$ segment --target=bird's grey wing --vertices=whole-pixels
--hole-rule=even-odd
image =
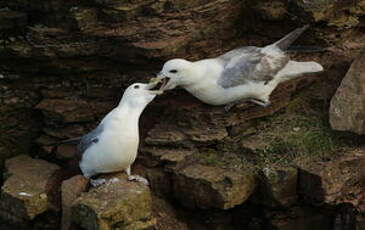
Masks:
[[[101,134],[103,130],[103,126],[101,123],[100,125],[90,132],[82,137],[77,147],[77,154],[80,159],[85,151],[94,144],[96,144],[99,140]]]
[[[251,47],[242,47],[231,51],[216,58],[224,65],[224,69],[217,83],[224,88],[228,88],[244,84],[250,81],[262,81],[267,82],[273,79],[273,78],[278,71],[284,67],[289,60],[284,54],[279,56],[271,56],[264,52],[262,48],[250,46]]]

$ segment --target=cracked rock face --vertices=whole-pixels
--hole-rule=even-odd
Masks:
[[[314,24],[298,40],[295,44],[331,48],[321,53],[293,53],[293,60],[318,61],[325,67],[325,71],[317,75],[305,76],[280,85],[271,96],[272,106],[264,108],[247,103],[242,103],[227,113],[223,108],[205,105],[186,92],[175,90],[158,97],[146,110],[141,118],[141,147],[137,164],[142,165],[140,170],[151,182],[151,192],[174,204],[173,211],[161,203],[151,208],[151,196],[148,187],[126,181],[122,175],[118,183],[101,186],[81,195],[73,206],[72,201],[77,195],[85,183],[81,178],[65,181],[64,190],[76,192],[64,196],[64,209],[73,209],[72,221],[87,229],[145,229],[155,224],[151,209],[159,215],[155,229],[182,229],[198,226],[194,229],[223,229],[236,227],[230,215],[238,209],[240,219],[249,219],[253,224],[251,229],[264,229],[269,223],[281,230],[312,226],[326,230],[328,220],[315,210],[296,207],[298,190],[311,206],[318,199],[332,205],[343,202],[350,202],[363,211],[362,192],[354,185],[363,179],[358,177],[350,179],[350,175],[358,173],[338,162],[307,168],[303,168],[298,172],[292,168],[264,170],[260,184],[247,168],[239,159],[249,150],[255,163],[257,148],[264,150],[266,143],[256,138],[256,132],[263,132],[255,124],[268,124],[262,118],[278,112],[289,105],[295,105],[301,97],[299,90],[316,81],[323,82],[334,90],[360,48],[364,46],[364,0],[352,1],[321,0],[315,1],[294,0],[254,1],[230,0],[93,0],[89,1],[71,0],[27,1],[26,0],[0,1],[0,134],[0,168],[3,161],[20,153],[29,153],[36,138],[40,151],[39,156],[62,164],[74,157],[72,145],[64,145],[54,150],[47,144],[87,133],[117,104],[126,86],[134,82],[145,82],[160,69],[164,61],[178,57],[194,60],[216,56],[231,49],[244,45],[264,46],[277,40],[294,28],[307,24]],[[48,208],[46,200],[37,199],[40,208],[29,210],[23,207],[35,204],[23,202],[26,198],[3,194],[4,204],[9,211],[15,219],[44,217],[40,212]],[[346,94],[332,99],[339,108],[353,102],[353,111],[360,111],[362,81],[358,78]],[[343,117],[334,117],[335,122],[341,122],[353,130],[360,130],[362,118],[355,118],[346,110]],[[253,202],[249,199],[262,192],[264,199],[258,205],[271,214],[264,217],[254,211],[258,207],[245,207]],[[328,109],[324,102],[335,92],[318,90],[313,101]],[[195,225],[180,216],[180,211],[195,220]],[[4,184],[16,186],[11,176]],[[278,207],[287,209],[281,213],[270,209]],[[344,161],[361,170],[355,161]],[[256,184],[265,186],[265,191],[259,191]],[[264,221],[261,225],[254,225],[255,220]],[[275,126],[277,119],[268,117]],[[345,184],[352,184],[347,191]],[[337,176],[332,180],[331,173]]]

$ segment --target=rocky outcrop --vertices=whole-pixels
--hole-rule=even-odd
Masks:
[[[232,170],[195,164],[193,164],[186,167],[179,169],[173,177],[173,189],[174,195],[181,203],[184,206],[192,208],[212,208],[229,209],[242,203],[247,200],[254,190],[256,181],[253,175],[249,172],[238,170]]]
[[[365,71],[364,73],[365,65],[365,48],[360,55],[356,59],[351,66],[349,70],[335,94],[331,101],[330,112],[330,122],[333,129],[343,131],[350,131],[361,135],[365,135]]]
[[[49,188],[47,188],[47,184],[51,182],[52,176],[60,167],[54,164],[41,160],[33,159],[25,155],[21,155],[6,161],[6,174],[7,179],[1,189],[0,208],[0,217],[6,220],[11,220],[17,223],[22,224],[27,221],[32,220],[39,215],[53,208],[48,196]]]
[[[362,150],[348,155],[333,161],[326,163],[311,164],[310,166],[301,168],[299,172],[299,193],[303,200],[312,204],[321,203],[334,204],[349,203],[363,212],[365,197],[365,171],[363,166],[365,163],[365,159],[364,150]]]
[[[135,81],[145,82],[160,69],[162,63],[170,58],[180,57],[192,60],[219,55],[225,51],[243,45],[263,46],[277,40],[294,28],[307,24],[312,25],[295,44],[323,48],[321,53],[292,53],[293,59],[317,61],[325,67],[325,72],[300,78],[280,85],[271,96],[272,105],[264,109],[249,103],[242,103],[227,113],[223,108],[205,105],[186,92],[177,90],[158,97],[147,109],[141,118],[141,152],[132,170],[148,178],[153,196],[152,201],[149,189],[138,184],[127,182],[122,175],[118,183],[104,185],[82,194],[73,208],[75,222],[86,228],[125,228],[142,229],[153,225],[158,229],[266,229],[270,228],[289,229],[313,226],[326,230],[334,221],[346,223],[347,210],[355,209],[362,211],[361,193],[357,190],[355,183],[361,184],[362,177],[353,177],[354,182],[349,179],[359,165],[344,167],[335,153],[342,154],[343,149],[351,153],[354,146],[346,144],[327,127],[328,102],[360,48],[365,45],[364,26],[364,0],[352,1],[313,1],[295,0],[287,1],[185,0],[167,1],[134,0],[130,1],[98,0],[87,1],[69,0],[29,1],[0,1],[0,169],[4,159],[28,152],[63,166],[74,157],[74,146],[64,145],[54,148],[47,145],[56,141],[82,135],[94,128],[99,119],[117,104],[125,87]],[[64,182],[64,211],[69,215],[69,208],[86,181],[73,178]],[[48,218],[50,214],[46,212],[35,217],[34,223],[51,219],[51,226],[57,226],[57,218]],[[330,184],[330,173],[337,175],[334,186]],[[339,210],[343,202],[349,202],[351,207]],[[297,160],[308,162],[297,170]],[[140,213],[129,212],[136,204]],[[115,201],[129,208],[124,211]],[[35,224],[30,228],[48,229]],[[310,207],[319,202],[325,206]],[[324,196],[314,195],[323,190]],[[356,161],[346,160],[351,166]],[[340,173],[337,169],[342,167],[345,172]],[[346,183],[351,185],[348,191],[345,187]],[[102,210],[104,204],[111,206]]]
[[[62,182],[61,190],[62,206],[62,215],[61,230],[69,230],[72,223],[72,207],[73,203],[82,193],[86,191],[89,181],[89,180],[84,177],[80,175],[78,175]]]
[[[290,6],[289,4],[289,11],[294,14],[291,16],[296,17],[307,17],[317,22],[321,21],[325,21],[328,25],[337,27],[342,28],[350,28],[356,26],[360,23],[360,17],[365,14],[365,1],[361,0],[357,1],[349,0],[351,1],[338,1],[334,0],[320,1],[316,1],[294,0]]]
[[[293,167],[286,168],[277,169],[271,168],[263,168],[261,173],[261,177],[262,187],[260,192],[261,196],[258,201],[258,202],[270,207],[288,207],[296,204],[298,196],[298,186],[297,188],[298,180],[298,169]]]
[[[92,189],[88,192],[81,195],[78,199],[74,201],[72,209],[72,221],[85,229],[92,230],[98,230],[121,229],[125,230],[140,229],[147,229],[151,227],[155,224],[155,220],[152,216],[152,200],[150,191],[148,186],[140,183],[128,181],[127,176],[125,175],[114,175],[112,179],[105,184]]]

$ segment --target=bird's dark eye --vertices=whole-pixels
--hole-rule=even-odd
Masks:
[[[177,73],[179,71],[175,70],[171,70],[168,72],[173,73]]]
[[[141,87],[139,85],[135,85],[134,88],[135,89],[139,89]]]

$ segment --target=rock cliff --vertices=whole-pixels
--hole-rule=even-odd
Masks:
[[[87,0],[51,1],[0,0],[0,167],[4,175],[0,203],[0,229],[61,229],[61,189],[74,184],[86,185],[67,170],[74,165],[74,146],[62,145],[57,148],[48,147],[48,143],[84,134],[92,129],[102,117],[117,104],[126,86],[135,81],[148,81],[167,59],[178,57],[194,60],[215,56],[241,45],[263,46],[279,39],[294,28],[307,24],[312,26],[295,42],[291,55],[298,60],[315,60],[324,66],[325,72],[299,78],[281,85],[272,94],[272,106],[263,108],[244,102],[227,113],[223,108],[203,104],[184,91],[178,90],[161,95],[145,110],[140,123],[142,139],[138,160],[132,169],[148,178],[151,184],[150,188],[127,182],[123,175],[118,175],[119,181],[83,193],[73,202],[63,207],[74,228],[99,229],[280,229],[347,229],[365,229],[365,209],[364,138],[350,133],[337,132],[331,129],[329,119],[333,128],[364,134],[362,110],[356,115],[347,109],[362,103],[365,97],[361,87],[361,50],[365,45],[365,0],[338,1],[334,0],[251,1],[247,0]],[[336,111],[344,111],[340,117]]]

